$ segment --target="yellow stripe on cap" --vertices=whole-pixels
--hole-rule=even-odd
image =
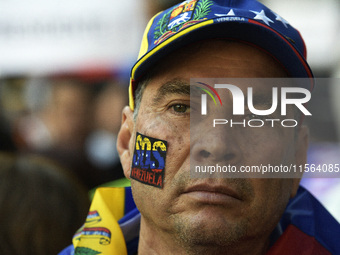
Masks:
[[[132,79],[130,78],[129,93],[129,105],[131,110],[134,111],[134,95],[132,85]]]
[[[143,37],[140,49],[139,54],[137,59],[141,58],[147,51],[149,46],[148,41],[148,35],[150,28],[152,25],[154,20],[158,15],[158,14],[162,12],[160,12],[154,16],[148,23],[143,35]]]
[[[137,60],[143,56],[147,51],[149,46],[148,39],[148,35],[150,28],[152,25],[154,20],[160,12],[154,16],[148,23],[143,35],[143,36],[140,49]],[[132,111],[133,109],[134,111],[134,100],[132,84],[132,80],[130,77],[129,94],[129,105]]]
[[[144,34],[140,51],[139,56],[140,60],[136,63],[131,72],[129,91],[129,105],[132,111],[133,109],[134,111],[134,92],[132,86],[132,80],[134,80],[135,72],[137,68],[151,56],[157,52],[159,50],[163,48],[170,43],[180,37],[194,30],[199,28],[213,23],[213,20],[208,20],[191,26],[181,31],[160,44],[160,45],[156,46],[154,49],[147,53],[146,54],[148,47],[147,35],[149,31],[151,25],[154,19],[157,15],[148,23],[148,26]]]

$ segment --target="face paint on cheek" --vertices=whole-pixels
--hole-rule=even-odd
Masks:
[[[166,157],[167,149],[167,143],[166,141],[150,137],[143,135],[137,132],[136,135],[136,139],[130,177],[133,179],[145,184],[160,188],[163,188],[164,173]]]

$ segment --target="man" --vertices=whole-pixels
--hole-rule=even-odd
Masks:
[[[223,106],[215,109],[211,100],[208,104],[209,114],[198,120],[192,116],[201,115],[200,102],[190,97],[190,86],[194,94],[203,87],[192,85],[191,78],[213,79],[224,78],[264,78],[301,77],[308,78],[308,84],[302,84],[306,89],[313,90],[313,76],[306,60],[304,43],[298,32],[279,16],[254,0],[238,1],[227,1],[193,0],[184,2],[157,15],[149,22],[144,36],[139,59],[132,69],[130,89],[130,106],[123,109],[123,119],[117,145],[125,175],[131,182],[133,198],[139,211],[133,210],[119,221],[120,229],[114,219],[122,217],[131,198],[129,189],[99,191],[94,200],[87,222],[74,239],[75,254],[91,251],[95,254],[136,254],[138,246],[138,254],[340,254],[340,248],[333,237],[339,237],[339,225],[309,193],[299,186],[299,178],[231,178],[233,174],[218,178],[191,178],[192,165],[221,165],[235,167],[258,165],[305,165],[308,142],[308,129],[301,124],[300,114],[291,107],[287,107],[287,119],[294,119],[298,116],[299,123],[295,128],[266,124],[257,129],[243,126],[213,126],[211,121],[221,115],[227,119],[234,120],[232,94],[227,90],[219,90],[216,94]],[[268,91],[274,88],[257,82],[254,86],[254,104],[262,110],[268,108]],[[85,240],[91,236],[106,236],[107,246],[95,244]],[[248,110],[241,117],[247,121],[260,118]],[[96,229],[91,226],[93,215],[102,215]],[[248,85],[240,80],[237,86],[244,94],[247,90]],[[116,195],[118,190],[125,197],[124,201]],[[274,111],[272,119],[276,119],[278,111]],[[125,237],[127,251],[122,241]],[[210,89],[214,84],[207,84]],[[282,89],[283,85],[276,86]]]

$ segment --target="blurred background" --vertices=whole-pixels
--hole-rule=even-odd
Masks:
[[[67,171],[86,192],[97,186],[123,177],[115,143],[121,120],[121,109],[128,103],[127,90],[129,82],[129,72],[137,57],[143,31],[149,19],[156,13],[182,1],[170,0],[100,0],[94,1],[66,0],[32,0],[26,1],[10,0],[1,0],[0,6],[0,150],[15,154],[35,154],[51,160]],[[307,46],[308,60],[317,78],[335,78],[322,86],[317,86],[314,92],[309,107],[314,117],[306,119],[311,135],[310,148],[308,162],[318,164],[340,163],[340,88],[336,78],[340,78],[340,0],[285,0],[261,0],[269,7],[278,13],[301,32]],[[340,179],[311,178],[302,180],[302,184],[308,188],[330,211],[340,222]]]

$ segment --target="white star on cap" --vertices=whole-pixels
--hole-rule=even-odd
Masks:
[[[254,11],[250,10],[250,12],[252,12],[257,15],[253,18],[256,20],[262,20],[266,25],[270,26],[269,22],[274,23],[273,21],[266,16],[264,10],[261,10],[261,12]]]
[[[229,14],[216,14],[214,15],[220,17],[227,16],[235,16],[235,14],[233,10],[234,9],[229,9],[231,10],[227,13]]]
[[[287,28],[288,28],[287,24],[289,24],[287,21],[277,14],[273,12],[276,16],[276,20],[282,22],[283,25]]]

